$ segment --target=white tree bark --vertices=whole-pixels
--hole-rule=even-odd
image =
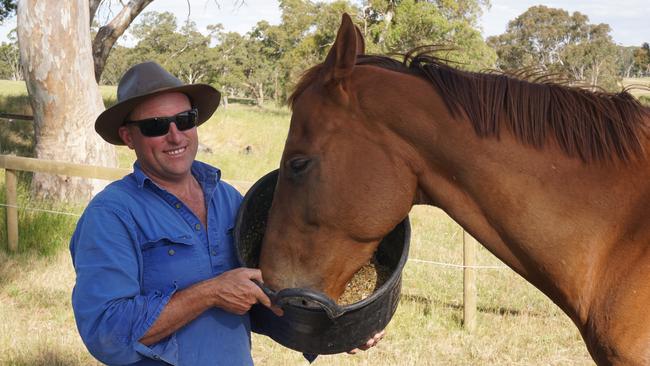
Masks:
[[[94,120],[105,108],[95,79],[89,24],[89,0],[48,1],[38,0],[22,0],[18,3],[17,14],[18,35],[22,65],[34,115],[35,136],[36,140],[35,153],[37,158],[105,166],[117,166],[115,148],[94,132]],[[75,201],[86,200],[106,185],[105,181],[74,178],[42,174],[33,174],[32,191],[40,197]]]

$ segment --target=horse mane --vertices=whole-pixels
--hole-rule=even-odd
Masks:
[[[472,72],[460,70],[449,65],[442,59],[432,55],[429,49],[417,48],[403,56],[402,62],[387,56],[371,55],[360,55],[356,65],[370,65],[418,76],[430,81],[436,89],[454,118],[459,119],[465,114],[472,124],[477,135],[481,137],[499,136],[503,123],[520,142],[539,148],[543,147],[551,136],[568,156],[577,156],[584,162],[620,160],[626,162],[644,153],[642,140],[646,135],[646,118],[650,118],[650,109],[644,107],[626,90],[616,93],[593,91],[570,85],[552,76],[523,71],[513,74],[490,72]],[[309,69],[300,80],[289,99],[290,106],[303,91],[320,77],[321,64]],[[521,78],[535,77],[534,81]]]

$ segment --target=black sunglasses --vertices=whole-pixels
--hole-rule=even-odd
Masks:
[[[173,116],[165,117],[157,117],[140,120],[129,121],[125,121],[124,124],[137,124],[142,134],[147,137],[152,137],[163,136],[167,134],[169,130],[170,123],[174,122],[178,130],[183,131],[190,129],[196,126],[198,115],[198,111],[195,107],[191,109],[177,114]]]

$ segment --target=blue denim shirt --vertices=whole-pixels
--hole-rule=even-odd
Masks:
[[[88,350],[98,359],[106,364],[123,365],[252,365],[250,350],[250,323],[248,315],[241,316],[215,308],[210,309],[168,337],[153,345],[146,346],[138,341],[149,329],[174,293],[200,281],[211,278],[238,266],[233,241],[232,230],[242,197],[234,188],[220,180],[220,171],[203,163],[194,162],[191,171],[203,188],[207,211],[207,228],[202,225],[196,215],[176,197],[158,186],[145,175],[136,161],[133,173],[109,185],[90,202],[79,221],[71,240],[70,249],[76,273],[76,282],[72,296],[72,304],[79,332]]]

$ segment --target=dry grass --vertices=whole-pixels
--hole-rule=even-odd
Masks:
[[[565,315],[544,296],[509,269],[479,271],[479,298],[478,325],[475,334],[469,334],[462,329],[462,270],[414,262],[409,262],[404,270],[403,295],[395,317],[387,329],[387,335],[376,348],[357,355],[320,356],[314,365],[593,365],[576,329]],[[70,306],[70,296],[74,275],[65,243],[61,243],[59,251],[53,256],[44,258],[31,254],[9,257],[0,253],[0,365],[81,365],[96,364],[85,350],[77,333]],[[411,213],[413,230],[411,258],[458,263],[462,260],[461,229],[441,211],[428,207],[415,207]],[[307,363],[299,353],[289,350],[262,336],[253,335],[254,360],[260,365],[298,365]],[[479,264],[499,264],[498,260],[481,248],[479,255]]]
[[[650,96],[650,77],[643,78],[624,78],[622,84],[627,87],[630,86],[634,86],[635,88],[631,90],[631,94],[632,94],[638,97],[643,96]]]
[[[3,278],[0,282],[0,365],[85,365],[98,364],[85,350],[76,330],[70,303],[71,288],[74,282],[74,273],[72,269],[69,256],[65,250],[61,250],[55,256],[47,258],[38,257],[32,254],[9,258],[0,252],[0,274]]]
[[[577,330],[568,318],[546,297],[509,269],[479,271],[478,327],[475,333],[469,335],[462,327],[462,270],[414,262],[409,262],[404,270],[403,295],[395,317],[387,328],[387,335],[378,346],[370,351],[355,356],[345,355],[322,356],[313,364],[318,365],[594,365]],[[453,263],[462,262],[462,230],[440,210],[429,207],[415,207],[411,212],[413,235],[410,257]],[[257,336],[254,341],[254,356],[260,365],[291,365],[300,363],[302,357],[295,352],[283,351],[282,347],[263,337]],[[480,249],[478,257],[479,264],[496,265],[501,263],[486,250]]]
[[[541,293],[508,269],[480,270],[478,283],[479,301],[477,332],[469,334],[462,329],[462,270],[409,261],[405,269],[403,281],[403,296],[396,314],[387,329],[387,335],[376,348],[357,355],[320,356],[314,365],[593,365],[576,329],[565,315]],[[71,225],[62,225],[57,235],[47,235],[55,249],[48,257],[31,250],[9,257],[0,250],[0,365],[88,365],[97,364],[86,351],[77,333],[70,305],[70,296],[74,275],[67,250],[67,242],[72,230]],[[209,122],[200,128],[200,139],[212,152],[201,152],[198,158],[221,167],[225,177],[246,181],[254,180],[278,165],[288,126],[289,114],[285,110],[273,108],[264,110],[233,105],[227,110],[222,110]],[[411,214],[413,231],[410,257],[459,264],[462,260],[462,233],[459,227],[440,210],[429,207],[415,207]],[[258,365],[307,365],[300,354],[282,347],[265,337],[254,335],[252,352]],[[482,248],[478,256],[479,264],[493,265],[501,263]],[[133,156],[129,149],[119,148],[119,154],[122,167],[130,167]],[[26,238],[35,227],[22,228],[21,236]],[[4,235],[0,240],[0,247],[4,248]]]

